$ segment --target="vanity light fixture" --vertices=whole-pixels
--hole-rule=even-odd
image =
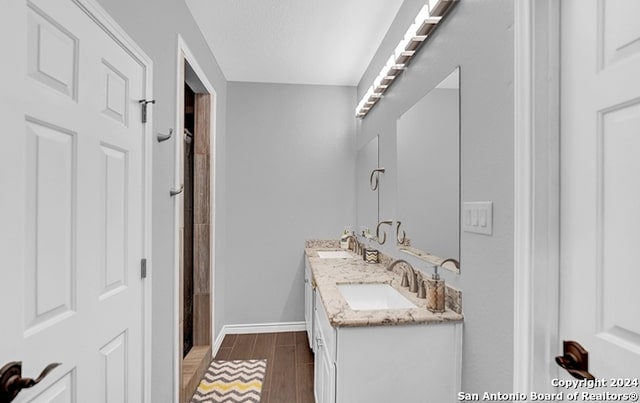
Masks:
[[[386,92],[400,73],[406,69],[410,61],[414,56],[427,38],[437,27],[440,22],[459,0],[428,0],[416,17],[414,22],[407,30],[403,38],[396,47],[393,53],[389,58],[374,81],[356,107],[355,114],[357,118],[363,119],[371,109],[383,96],[384,92]]]

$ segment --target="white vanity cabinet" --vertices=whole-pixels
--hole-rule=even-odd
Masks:
[[[335,391],[336,377],[336,368],[335,364],[336,356],[336,330],[330,326],[328,319],[322,305],[319,294],[316,292],[315,297],[314,322],[314,342],[315,346],[314,371],[315,376],[314,383],[314,390],[316,403],[327,403],[336,401]]]
[[[454,402],[460,389],[461,370],[462,322],[448,322],[436,324],[421,324],[331,328],[318,292],[316,292],[315,315],[315,395],[317,403],[390,402]]]
[[[304,284],[305,306],[305,324],[310,348],[315,352],[315,347],[313,342],[314,332],[313,334],[314,319],[313,321],[315,300],[314,295],[315,293],[313,285],[313,279],[309,262],[308,257],[305,256]]]

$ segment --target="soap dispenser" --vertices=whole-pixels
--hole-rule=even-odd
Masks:
[[[438,265],[434,265],[434,273],[431,278],[426,280],[427,286],[426,294],[427,300],[427,309],[432,312],[437,313],[441,313],[445,311],[445,282],[440,277],[438,273]]]

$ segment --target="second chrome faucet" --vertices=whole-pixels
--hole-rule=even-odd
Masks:
[[[387,268],[388,271],[392,271],[395,266],[399,264],[403,264],[404,269],[401,284],[401,286],[406,287],[408,286],[410,292],[417,293],[418,291],[418,276],[416,272],[409,262],[402,259],[399,259],[392,262]]]

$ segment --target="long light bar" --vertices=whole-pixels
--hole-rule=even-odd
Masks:
[[[403,38],[402,38],[374,81],[358,104],[355,110],[355,117],[363,119],[367,114],[377,103],[382,98],[384,93],[388,90],[395,80],[407,67],[410,61],[415,55],[429,35],[435,30],[440,22],[452,8],[456,4],[458,0],[428,0],[416,17],[413,24],[408,28]]]

